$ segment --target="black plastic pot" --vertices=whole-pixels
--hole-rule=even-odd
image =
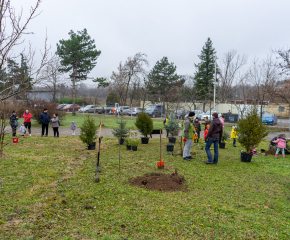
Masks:
[[[119,141],[121,146],[122,145],[123,145],[125,140],[126,139],[120,139]]]
[[[135,151],[137,151],[137,146],[132,146],[132,150]]]
[[[241,152],[241,161],[244,162],[251,162],[251,161],[253,154],[254,153],[251,153]]]
[[[131,146],[128,146],[127,144],[127,150],[131,150]]]
[[[169,145],[165,145],[167,146],[167,150],[168,152],[172,152],[174,149],[174,145],[168,144]]]
[[[176,138],[172,137],[169,137],[169,143],[171,143],[175,144],[176,142]]]
[[[93,144],[88,144],[88,150],[95,150],[96,142],[91,143]]]
[[[224,149],[225,149],[225,147],[226,143],[224,142],[220,142],[219,144],[219,148]]]
[[[141,139],[141,143],[144,144],[148,144],[149,140],[149,138],[144,137],[142,138]]]

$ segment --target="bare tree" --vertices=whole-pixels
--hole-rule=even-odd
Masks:
[[[119,99],[119,103],[122,102],[124,102],[126,98],[125,96],[126,96],[127,78],[127,73],[124,67],[120,61],[120,63],[118,68],[118,72],[113,72],[110,78],[111,78],[112,82],[110,84],[110,90],[116,93],[117,93]]]
[[[290,49],[284,49],[282,48],[280,49],[272,51],[279,57],[276,58],[280,61],[277,64],[277,68],[278,66],[281,70],[281,73],[279,74],[284,74],[289,75],[290,73]]]
[[[2,0],[0,3],[0,71],[4,71],[7,65],[7,60],[12,58],[16,58],[15,51],[14,47],[21,45],[24,41],[23,35],[28,34],[32,34],[31,32],[27,32],[27,29],[29,22],[39,15],[37,12],[41,2],[41,0],[37,1],[34,7],[31,7],[30,12],[25,18],[22,11],[18,15],[15,10],[15,9],[11,4],[11,0]],[[41,59],[36,66],[35,60],[36,50],[32,48],[31,44],[30,44],[27,52],[23,51],[22,53],[27,62],[28,70],[27,78],[34,79],[28,83],[22,82],[18,85],[22,85],[25,87],[19,88],[16,92],[11,91],[14,86],[4,81],[2,90],[0,93],[0,102],[17,95],[25,91],[35,84],[39,83],[42,79],[41,71],[46,64],[51,60],[48,54],[50,49],[47,45],[47,38],[46,36],[44,45],[44,49],[41,53]]]
[[[227,100],[231,100],[235,94],[233,86],[236,83],[239,71],[247,62],[247,57],[244,55],[237,55],[237,51],[235,50],[231,50],[224,54],[224,57],[221,64],[218,72],[219,78],[219,84],[218,91],[217,96],[218,94],[218,99],[222,102],[226,102]]]
[[[190,111],[196,109],[196,103],[198,99],[198,91],[195,87],[195,80],[193,76],[192,76],[187,75],[182,77],[185,79],[185,82],[181,90],[181,98],[184,102],[184,104]]]
[[[55,57],[49,64],[48,63],[44,69],[44,79],[42,82],[43,86],[48,90],[52,92],[53,98],[54,99],[56,99],[56,95],[60,90],[61,87],[65,80],[64,81],[63,74],[57,70],[61,67],[60,62],[58,57]]]

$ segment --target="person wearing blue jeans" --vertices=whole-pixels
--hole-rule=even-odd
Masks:
[[[208,159],[209,160],[204,162],[207,164],[217,164],[218,162],[218,153],[219,143],[221,139],[223,132],[223,127],[221,122],[218,117],[218,115],[215,111],[212,115],[213,121],[211,121],[210,127],[207,134],[206,141],[206,145],[205,150],[207,154]],[[210,148],[213,143],[214,145],[214,158],[213,160],[212,155],[210,149]]]

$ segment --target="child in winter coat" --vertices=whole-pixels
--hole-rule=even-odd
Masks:
[[[20,129],[19,129],[21,133],[21,136],[25,136],[26,130],[26,129],[23,123],[21,123]]]
[[[207,135],[210,125],[206,125],[206,128],[204,134],[204,139],[206,139]]]
[[[74,121],[72,121],[71,127],[73,137],[75,134],[76,126]]]
[[[237,137],[236,126],[233,126],[231,132],[231,137],[233,140],[233,146],[236,147],[236,141]]]
[[[284,134],[280,134],[277,140],[275,141],[273,141],[273,143],[277,143],[277,150],[275,156],[276,158],[279,153],[281,149],[283,157],[283,158],[285,157],[285,153],[286,143],[285,135]]]

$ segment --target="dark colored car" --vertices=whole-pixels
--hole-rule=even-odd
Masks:
[[[71,104],[66,106],[62,109],[65,111],[72,111],[73,109],[73,104]],[[79,105],[75,105],[75,111],[78,111],[81,107]]]
[[[161,117],[161,115],[164,116],[165,114],[165,110],[163,106],[164,105],[153,105],[149,106],[147,109],[146,107],[145,113],[151,117],[153,118],[157,117]]]

